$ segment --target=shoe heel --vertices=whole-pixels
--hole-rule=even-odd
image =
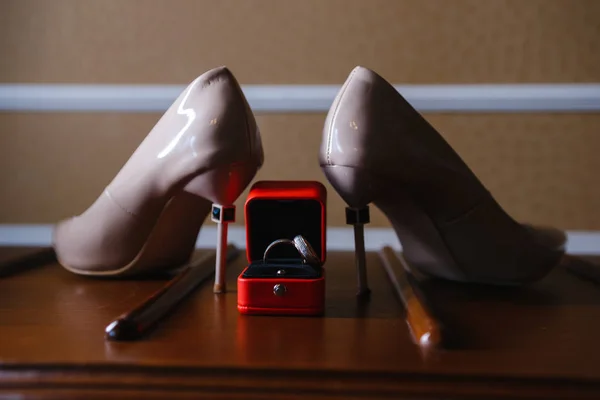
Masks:
[[[355,254],[357,277],[357,296],[362,297],[367,296],[371,293],[368,284],[368,278],[366,268],[366,254],[364,240],[364,224],[370,223],[370,214],[368,205],[360,208],[346,207],[346,223],[353,226],[355,243]]]
[[[370,223],[370,213],[368,204],[372,202],[374,196],[378,189],[375,179],[367,173],[359,168],[342,166],[322,166],[322,169],[328,180],[340,196],[349,205],[346,209],[346,223],[353,226],[355,242],[355,254],[357,277],[357,283],[358,289],[357,296],[368,296],[370,293],[366,268],[366,255],[364,239],[364,225]]]
[[[211,211],[211,220],[217,224],[216,264],[215,268],[214,293],[221,293],[226,292],[226,258],[228,234],[228,223],[235,222],[236,208],[234,202],[253,179],[258,169],[258,164],[246,162],[226,166],[214,169],[200,175],[191,180],[185,187],[185,191],[207,199],[213,203]]]

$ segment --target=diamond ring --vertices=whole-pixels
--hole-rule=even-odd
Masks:
[[[296,235],[293,240],[287,239],[278,239],[269,244],[266,249],[263,255],[263,263],[267,264],[268,254],[272,248],[278,245],[282,244],[286,244],[293,245],[296,249],[303,259],[303,263],[313,266],[318,266],[321,264],[320,259],[312,247],[306,239],[300,235]]]

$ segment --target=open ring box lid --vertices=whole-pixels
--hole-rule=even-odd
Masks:
[[[321,183],[314,181],[260,181],[253,185],[247,198],[244,209],[246,232],[246,250],[249,267],[245,272],[245,278],[267,278],[276,276],[277,271],[283,269],[287,278],[309,279],[320,277],[326,257],[326,189]],[[291,239],[301,234],[311,246],[321,261],[321,265],[311,266],[302,263],[302,257],[293,245],[284,243],[276,245],[269,252],[266,266],[263,262],[263,256],[266,249],[273,241],[280,239]]]

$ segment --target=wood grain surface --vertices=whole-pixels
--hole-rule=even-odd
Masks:
[[[570,274],[561,266],[542,281],[530,287],[518,289],[478,287],[435,281],[423,283],[421,288],[451,337],[440,350],[424,354],[412,342],[404,318],[404,313],[375,254],[368,254],[370,281],[374,290],[369,303],[356,301],[352,253],[331,253],[328,258],[326,314],[323,318],[273,317],[246,317],[237,313],[235,292],[214,296],[209,283],[196,292],[156,329],[141,341],[129,343],[105,342],[103,330],[106,324],[164,284],[164,279],[130,280],[91,279],[75,276],[52,262],[0,280],[0,395],[29,395],[33,398],[187,398],[200,395],[209,398],[343,398],[347,399],[399,397],[416,398],[598,398],[600,394],[600,287]],[[235,287],[235,278],[243,266],[242,258],[227,270],[231,289]]]

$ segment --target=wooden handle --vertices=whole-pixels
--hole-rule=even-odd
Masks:
[[[415,342],[420,346],[425,347],[436,347],[441,344],[442,338],[440,326],[438,322],[417,295],[414,286],[416,282],[409,280],[408,273],[405,268],[409,265],[403,265],[403,261],[394,251],[391,247],[386,246],[379,253],[384,268],[396,293],[406,309],[407,321]]]
[[[21,273],[36,267],[39,267],[51,263],[56,262],[56,255],[53,248],[42,248],[40,249],[36,249],[30,252],[23,252],[19,251],[16,255],[0,262],[0,278],[15,274]]]
[[[182,300],[197,287],[214,274],[215,270],[216,251],[211,250],[187,264],[178,275],[132,310],[122,315],[108,325],[105,330],[107,340],[133,340],[137,339],[168,315],[175,307]],[[230,244],[225,249],[225,262],[231,262],[241,253],[234,245]]]

